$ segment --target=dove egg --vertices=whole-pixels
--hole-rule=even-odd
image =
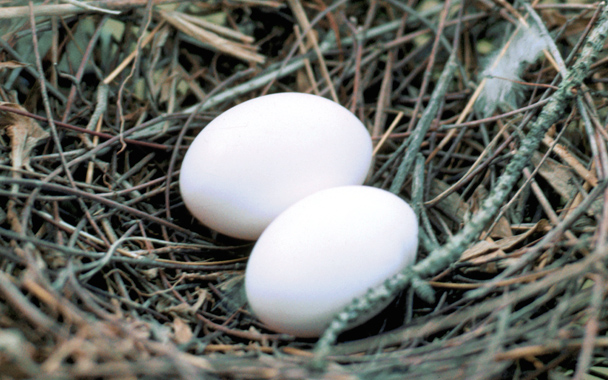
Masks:
[[[255,240],[276,216],[297,201],[320,190],[341,186],[362,184],[371,165],[372,145],[371,138],[365,127],[349,110],[334,102],[319,96],[297,93],[280,93],[256,98],[237,105],[218,116],[199,133],[188,149],[182,163],[179,181],[181,194],[187,208],[203,224],[223,234],[242,239]]]
[[[268,226],[254,246],[247,265],[245,276],[245,287],[247,299],[254,314],[269,328],[276,331],[302,337],[317,337],[323,332],[335,315],[351,302],[353,298],[363,295],[369,288],[378,285],[414,262],[418,245],[418,224],[414,211],[405,201],[388,191],[366,186],[347,186],[322,190],[299,201],[282,213]],[[378,309],[363,316],[355,324],[362,324],[384,308],[381,304]],[[392,300],[386,300],[385,307]]]

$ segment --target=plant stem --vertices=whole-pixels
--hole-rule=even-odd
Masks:
[[[375,307],[378,303],[391,297],[409,285],[428,299],[430,287],[420,278],[439,272],[457,260],[462,253],[479,235],[486,225],[496,214],[509,195],[520,176],[524,167],[528,164],[533,153],[538,147],[547,130],[562,117],[568,103],[573,97],[585,78],[590,66],[601,49],[608,33],[608,7],[604,7],[595,29],[590,33],[578,60],[567,74],[538,117],[533,123],[515,155],[478,211],[465,226],[444,245],[431,252],[427,258],[386,280],[382,285],[369,289],[365,295],[352,301],[352,303],[336,316],[315,347],[315,357],[311,364],[316,367],[323,366],[325,358],[329,353],[339,333],[345,330],[353,320],[363,313]]]

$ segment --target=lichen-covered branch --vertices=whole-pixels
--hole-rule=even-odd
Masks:
[[[417,264],[388,279],[380,286],[371,289],[362,297],[355,300],[339,314],[335,318],[318,342],[315,351],[314,365],[321,365],[328,354],[339,333],[345,330],[359,315],[394,295],[409,285],[417,288],[418,292],[426,298],[432,298],[432,289],[420,279],[438,272],[458,260],[462,253],[479,235],[486,225],[496,214],[511,192],[523,169],[528,163],[533,153],[538,147],[547,130],[562,117],[568,103],[575,95],[576,90],[582,83],[592,63],[601,49],[608,33],[608,8],[605,6],[595,28],[589,35],[578,60],[570,70],[539,116],[531,125],[528,133],[522,141],[518,150],[509,163],[494,187],[477,212],[458,234],[454,235],[446,244],[431,252],[428,257]]]

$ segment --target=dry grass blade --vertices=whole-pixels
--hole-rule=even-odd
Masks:
[[[0,62],[0,70],[5,69],[11,69],[24,67],[27,65],[25,64],[20,62],[14,61],[11,60],[11,61]]]
[[[108,13],[113,15],[120,14],[119,10],[129,10],[138,7],[145,7],[149,0],[130,0],[128,1],[120,0],[79,1],[69,0],[67,4],[37,4],[34,9],[34,16],[38,17],[43,16],[70,16],[92,12]],[[4,6],[0,15],[0,19],[9,19],[21,17],[29,17],[29,6]],[[174,2],[174,0],[154,0],[154,4],[170,3]],[[5,3],[9,3],[23,3],[18,1],[14,2],[9,1]]]
[[[254,48],[250,46],[228,40],[209,30],[208,23],[204,23],[191,17],[183,17],[181,12],[176,12],[160,11],[160,16],[169,23],[184,33],[193,37],[203,43],[208,44],[219,51],[250,62],[261,63],[265,63],[265,57],[254,52]],[[218,28],[213,28],[216,32]]]

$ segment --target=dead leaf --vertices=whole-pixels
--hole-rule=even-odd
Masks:
[[[466,212],[469,208],[469,206],[458,193],[453,192],[445,197],[434,206],[439,209],[445,214],[455,218],[458,223],[464,222]],[[437,179],[432,180],[429,196],[431,200],[446,191],[451,186],[446,183]]]
[[[181,315],[186,315],[191,311],[190,309],[190,305],[184,302],[181,303],[177,305],[173,305],[166,307],[157,305],[156,310],[162,313],[173,313]]]
[[[511,230],[509,221],[503,216],[502,216],[496,223],[490,233],[490,237],[497,239],[500,238],[514,236]],[[488,196],[488,191],[482,186],[478,186],[474,192],[471,198],[471,213],[475,213],[479,210],[480,206],[484,199]]]
[[[564,36],[578,36],[587,26],[590,20],[590,16],[584,17],[578,17],[573,20],[572,18],[563,14],[558,9],[554,9],[541,10],[542,19],[546,22],[546,27],[550,30],[554,28],[561,28],[564,24],[568,23],[568,27],[564,31]]]
[[[549,224],[546,219],[542,219],[524,233],[517,235],[509,237],[504,238],[499,241],[498,244],[500,248],[506,251],[510,251],[520,244],[535,232],[543,229]]]
[[[573,197],[577,191],[577,188],[574,181],[577,179],[575,174],[570,170],[568,166],[563,165],[551,158],[546,158],[542,166],[538,169],[538,173],[549,183],[554,190],[564,198],[569,199]],[[531,161],[534,166],[538,166],[543,158],[542,154],[538,152],[535,152]]]
[[[150,268],[152,269],[142,270],[141,272],[144,277],[149,281],[156,279],[158,277],[159,269],[160,268]]]
[[[37,145],[39,141],[48,137],[49,133],[43,130],[36,121],[30,118],[14,113],[6,111],[0,111],[0,132],[6,131],[11,141],[11,161],[13,170],[12,177],[17,179],[21,178],[20,170],[24,168],[28,170],[33,171],[29,164],[31,150]],[[10,199],[7,204],[7,210],[6,217],[11,225],[11,229],[16,232],[21,233],[23,229],[19,217],[19,213],[16,209],[16,204],[14,199]],[[27,111],[18,104],[13,103],[0,102],[0,105],[22,111]],[[11,192],[16,193],[18,190],[18,184],[13,184],[11,188]]]
[[[32,170],[29,164],[30,155],[32,150],[40,141],[49,137],[49,133],[40,127],[36,121],[30,118],[10,112],[0,111],[0,129],[5,129],[7,134],[11,139],[11,156],[12,166],[14,170],[20,170],[25,167],[28,170]],[[5,103],[3,101],[0,105],[22,111],[26,111],[23,107],[14,103]],[[15,171],[14,176],[19,175]]]
[[[545,220],[541,220],[528,230],[522,234],[505,237],[497,241],[489,240],[480,241],[468,249],[461,255],[460,262],[468,262],[477,266],[476,270],[478,270],[489,273],[495,273],[497,269],[497,265],[489,265],[499,258],[505,257],[506,253],[514,249],[521,244],[535,232],[540,229],[544,228],[547,222]]]
[[[496,242],[491,241],[487,241],[483,240],[485,241],[480,241],[464,252],[461,257],[459,261],[463,262],[472,260],[473,259],[489,253],[500,248]]]
[[[161,307],[157,305],[157,311],[164,313],[172,313],[186,317],[192,315],[198,311],[202,306],[206,300],[212,298],[206,289],[196,289],[195,295],[198,297],[196,301],[193,305],[188,305],[190,304],[184,302],[177,305],[163,306]]]
[[[570,167],[562,164],[551,158],[546,158],[543,164],[539,167],[538,172],[545,181],[562,197],[568,200],[572,199],[578,192],[578,187],[576,183],[579,179],[578,175],[572,171]],[[591,216],[601,214],[602,206],[602,199],[597,199],[589,208],[587,213]],[[542,159],[543,155],[539,152],[535,152],[531,161],[534,166],[538,166]]]
[[[175,317],[172,325],[173,329],[173,340],[178,344],[184,344],[189,342],[193,338],[193,333],[188,324],[184,322],[181,318]]]
[[[299,92],[304,92],[311,88],[312,86],[308,77],[305,70],[301,69],[296,72],[296,88],[297,88]]]
[[[499,265],[499,261],[496,259],[505,258],[506,254],[501,250],[497,250],[497,251],[485,256],[477,258],[472,260],[471,263],[477,266],[477,270],[484,273],[495,274],[498,272]]]

